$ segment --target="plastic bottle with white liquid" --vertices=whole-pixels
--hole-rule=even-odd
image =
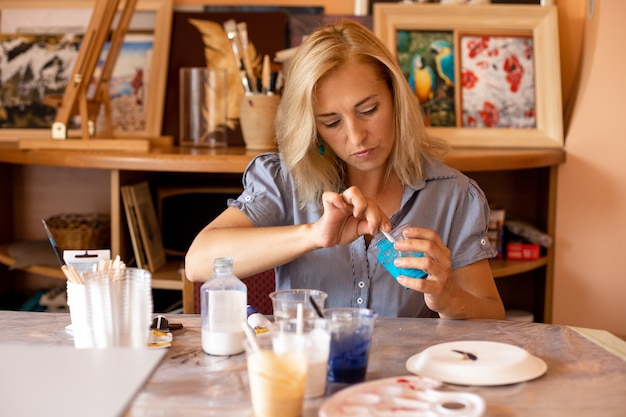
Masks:
[[[207,354],[216,355],[234,355],[244,351],[243,343],[245,335],[242,325],[246,321],[247,287],[233,273],[232,258],[217,258],[214,262],[214,275],[202,285],[200,292],[201,304],[202,332],[202,348]]]

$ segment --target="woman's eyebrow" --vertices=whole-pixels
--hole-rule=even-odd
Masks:
[[[360,106],[370,100],[378,96],[378,94],[373,94],[371,95],[366,97],[354,105],[354,109]],[[317,113],[316,112],[315,117],[327,117],[336,115],[336,113],[334,112],[330,112],[328,113]]]
[[[330,113],[325,113],[315,114],[315,117],[327,117],[334,116],[337,114],[334,112],[328,112]]]
[[[362,100],[355,104],[357,105],[353,106],[356,108],[370,100],[375,98],[379,95],[377,94],[373,94],[371,95],[366,97]]]

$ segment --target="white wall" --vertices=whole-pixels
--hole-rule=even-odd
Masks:
[[[623,43],[626,38],[626,3],[622,0],[595,0],[595,16],[586,22],[582,60],[582,72],[578,94],[566,138],[567,161],[559,170],[557,201],[555,252],[556,253],[553,323],[603,329],[626,337],[626,48]]]

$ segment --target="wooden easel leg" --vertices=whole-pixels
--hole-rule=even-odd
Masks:
[[[88,111],[87,100],[84,94],[83,94],[78,97],[79,103],[79,112],[81,120],[81,125],[82,139],[89,139],[92,135],[90,134],[89,121],[89,115]]]

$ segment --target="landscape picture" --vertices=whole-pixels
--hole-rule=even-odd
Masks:
[[[27,129],[47,129],[51,127],[58,109],[46,103],[46,96],[54,95],[62,96],[68,81],[72,78],[75,64],[83,34],[0,34],[0,128]],[[145,108],[153,45],[153,35],[129,34],[125,39],[109,84],[113,130],[132,131],[140,131],[145,129]],[[90,86],[87,91],[87,97],[93,97],[95,81],[100,75],[100,71],[108,50],[108,43],[103,49],[102,54]],[[80,119],[77,115],[69,124],[68,128],[80,128]],[[103,122],[101,117],[97,124],[100,128]]]
[[[54,120],[57,109],[44,103],[46,95],[62,95],[71,76],[80,45],[82,35],[70,34],[50,34],[40,35],[18,34],[0,34],[0,128],[50,128]]]

